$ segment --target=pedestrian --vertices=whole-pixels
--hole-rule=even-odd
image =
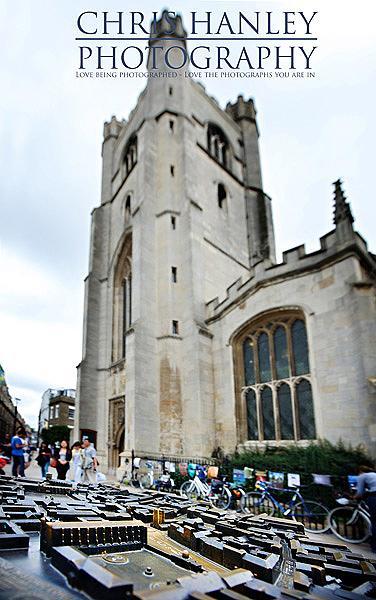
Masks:
[[[72,478],[74,482],[79,483],[81,480],[82,474],[83,451],[81,442],[77,441],[71,446],[72,458],[72,473],[73,477]]]
[[[11,441],[12,455],[13,464],[12,467],[12,475],[15,477],[19,476],[21,477],[25,477],[24,469],[25,469],[24,453],[24,449],[27,445],[26,438],[26,431],[22,426],[17,429],[16,435],[12,437]]]
[[[24,459],[24,468],[25,470],[30,467],[31,461],[31,453],[29,445],[29,438],[26,432],[25,437],[25,445],[23,449]]]
[[[48,471],[50,465],[50,461],[52,454],[50,449],[46,443],[42,442],[39,448],[38,456],[36,460],[37,464],[40,465],[42,478],[45,478]]]
[[[4,456],[10,459],[12,455],[11,438],[9,433],[6,433],[4,439],[4,440],[1,445]]]
[[[359,474],[357,482],[357,488],[355,498],[359,500],[364,499],[368,506],[371,522],[371,547],[373,552],[376,553],[376,474],[375,469],[367,466],[359,466]]]
[[[4,467],[8,464],[9,460],[5,455],[6,454],[2,453],[0,455],[0,475],[6,475],[5,470],[4,472]]]
[[[60,442],[60,447],[55,449],[54,456],[56,462],[57,478],[61,480],[66,480],[66,475],[70,467],[70,461],[72,457],[71,451],[70,451],[68,443],[65,439]]]
[[[82,479],[83,482],[96,483],[96,471],[98,464],[96,456],[96,451],[93,444],[86,438],[83,442],[82,459],[82,470],[83,474]]]

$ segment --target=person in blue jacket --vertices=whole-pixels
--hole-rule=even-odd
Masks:
[[[27,445],[26,438],[26,431],[22,426],[17,429],[16,435],[12,437],[11,443],[12,455],[13,466],[12,467],[12,475],[15,477],[19,476],[24,477],[25,475],[24,470],[25,466],[24,457],[24,449]]]

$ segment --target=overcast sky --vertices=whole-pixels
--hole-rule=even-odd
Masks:
[[[75,24],[77,15],[84,10],[141,10],[146,13],[164,8],[163,4],[141,0],[132,4],[114,0],[86,2],[75,0],[0,0],[1,91],[0,98],[0,161],[1,235],[0,258],[0,358],[12,396],[22,399],[19,410],[35,426],[42,392],[48,388],[71,388],[76,386],[76,366],[81,358],[83,298],[83,280],[87,272],[89,243],[90,211],[99,203],[102,129],[103,123],[114,114],[119,118],[127,118],[143,86],[143,81],[114,79],[82,80],[75,78],[78,59]],[[318,10],[318,48],[315,63],[316,78],[289,80],[204,80],[207,91],[218,99],[222,106],[242,93],[255,98],[259,125],[264,188],[273,198],[274,220],[278,252],[305,242],[308,250],[318,249],[320,237],[332,227],[332,181],[341,177],[356,220],[356,228],[367,240],[371,250],[376,251],[375,229],[376,211],[373,197],[375,162],[375,56],[374,25],[376,13],[374,0],[364,0],[356,6],[350,0],[308,0],[304,2],[207,2],[170,3],[168,9],[187,13],[192,10],[203,11],[303,10]]]

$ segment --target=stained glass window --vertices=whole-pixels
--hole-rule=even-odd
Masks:
[[[289,364],[287,342],[286,329],[282,326],[278,326],[274,333],[274,348],[275,358],[276,378],[278,379],[289,378]]]
[[[250,439],[272,440],[277,438],[282,440],[305,439],[314,439],[316,435],[312,392],[310,383],[308,343],[305,322],[296,311],[286,312],[278,311],[277,319],[273,321],[273,315],[268,315],[263,321],[259,320],[255,327],[249,327],[241,339],[244,378],[242,387],[246,389],[241,401],[246,403],[247,419],[247,427],[244,423],[244,434]],[[299,375],[306,375],[308,380],[298,380]],[[262,423],[258,422],[258,415],[262,416]],[[276,431],[275,418],[279,425]],[[273,397],[277,399],[273,407]]]
[[[294,439],[293,412],[292,413],[291,393],[290,386],[284,382],[278,389],[278,403],[280,423],[280,431],[281,439],[285,439],[289,440]]]
[[[313,404],[312,391],[310,383],[306,380],[301,380],[296,387],[299,418],[300,439],[314,439],[316,435]]]
[[[270,354],[269,351],[269,342],[268,335],[264,332],[258,337],[258,350],[259,368],[260,382],[266,382],[271,380]]]
[[[309,373],[308,346],[306,330],[305,323],[301,320],[296,320],[293,324],[291,328],[292,343],[293,349],[295,369],[295,375],[301,375]]]
[[[247,419],[248,431],[248,439],[253,440],[258,440],[258,423],[257,414],[256,395],[254,390],[251,389],[246,392]]]
[[[251,385],[255,383],[254,364],[253,341],[247,338],[244,342],[243,345],[244,370],[245,376],[245,385]]]
[[[263,422],[263,434],[264,440],[275,440],[275,430],[274,415],[273,402],[272,391],[269,386],[262,389],[261,396],[262,414]]]

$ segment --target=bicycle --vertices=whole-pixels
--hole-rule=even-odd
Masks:
[[[131,485],[136,488],[145,489],[150,489],[153,485],[153,477],[151,473],[147,472],[140,473],[137,468],[132,476],[127,472],[121,477],[120,483],[128,485]]]
[[[196,474],[193,479],[185,482],[181,485],[180,490],[181,495],[188,497],[189,500],[193,501],[197,501],[201,499],[209,501],[215,508],[225,509],[229,508],[232,500],[232,496],[230,491],[227,486],[225,486],[223,481],[213,480],[210,485]]]
[[[290,517],[296,521],[302,523],[307,531],[313,533],[324,533],[330,529],[329,518],[329,510],[323,505],[315,501],[305,500],[300,492],[300,487],[279,489],[280,488],[272,488],[268,482],[256,482],[256,491],[247,493],[242,500],[242,508],[243,512],[253,513],[255,515],[267,514],[269,516],[273,516],[277,511],[284,517]],[[287,506],[278,501],[271,492],[270,489],[291,493],[292,497]]]
[[[343,541],[358,544],[365,542],[371,535],[371,520],[367,505],[363,500],[355,504],[344,498],[337,500],[341,505],[335,508],[330,512],[329,519],[329,524],[334,535]]]

